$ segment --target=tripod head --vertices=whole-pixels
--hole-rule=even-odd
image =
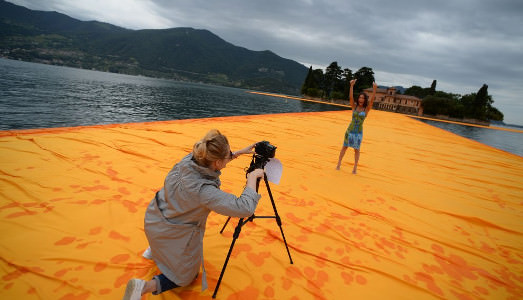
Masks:
[[[249,167],[246,171],[246,175],[256,169],[263,169],[269,160],[275,156],[276,147],[272,145],[267,141],[261,141],[256,144],[254,148],[255,148],[255,153],[254,153]]]
[[[250,165],[246,171],[246,175],[255,170],[256,169],[264,169],[265,166],[269,160],[256,154],[253,154],[252,159]]]

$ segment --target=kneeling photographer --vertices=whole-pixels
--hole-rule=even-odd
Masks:
[[[254,144],[233,153],[230,148],[227,138],[217,130],[210,130],[205,137],[194,145],[192,152],[175,165],[165,178],[164,186],[150,203],[145,213],[144,228],[150,246],[144,253],[144,257],[153,259],[162,273],[149,281],[138,279],[131,279],[128,283],[123,300],[139,300],[143,294],[149,293],[158,294],[177,287],[188,285],[197,278],[201,264],[203,269],[202,276],[202,289],[206,288],[205,268],[203,266],[203,240],[207,217],[211,211],[227,216],[244,218],[253,215],[260,197],[256,190],[257,181],[265,175],[263,169],[257,168],[250,170],[247,174],[247,182],[242,194],[238,197],[220,190],[220,171],[233,159],[240,155],[253,153]]]

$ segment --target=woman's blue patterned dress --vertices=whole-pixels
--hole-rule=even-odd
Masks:
[[[355,149],[360,149],[360,145],[362,140],[363,132],[363,123],[365,119],[366,115],[365,111],[359,112],[353,109],[352,120],[346,131],[343,145],[346,147],[351,147]]]

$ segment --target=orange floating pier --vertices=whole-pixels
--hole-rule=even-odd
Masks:
[[[400,114],[372,110],[365,123],[358,175],[352,175],[353,153],[348,150],[341,171],[335,170],[344,132],[350,120],[350,111],[337,111],[232,117],[97,126],[0,132],[0,299],[54,299],[58,300],[121,299],[129,278],[149,279],[158,271],[153,262],[143,259],[140,254],[148,247],[143,230],[144,211],[173,164],[191,151],[193,144],[213,127],[228,136],[233,150],[261,140],[267,140],[277,147],[276,157],[285,165],[280,185],[270,184],[294,263],[290,265],[277,223],[272,219],[256,219],[244,227],[234,249],[217,296],[223,299],[523,299],[523,158],[453,134]],[[212,213],[208,219],[204,248],[209,290],[200,293],[200,277],[190,286],[143,299],[210,299],[228,251],[237,219],[233,218],[223,234],[218,234],[227,217]],[[251,157],[245,156],[231,162],[222,174],[222,189],[239,195],[245,183],[245,171]],[[266,215],[273,212],[265,187],[260,185],[262,197],[255,214]]]

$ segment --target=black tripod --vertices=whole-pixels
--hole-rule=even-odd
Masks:
[[[228,253],[221,272],[220,276],[213,294],[212,298],[215,298],[225,271],[227,265],[234,246],[236,241],[239,237],[242,228],[247,222],[252,221],[256,218],[275,218],[278,225],[280,229],[290,261],[290,264],[293,264],[292,258],[283,232],[281,220],[278,214],[273,197],[271,192],[266,174],[264,174],[264,179],[267,189],[272,205],[275,215],[273,216],[257,216],[253,215],[249,217],[244,221],[244,218],[240,218],[236,227],[233,235],[233,239]],[[220,232],[222,233],[229,221],[231,217],[229,217]],[[255,190],[258,192],[259,184],[259,179]]]

